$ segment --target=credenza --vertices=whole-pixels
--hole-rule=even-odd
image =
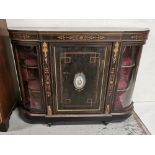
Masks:
[[[19,83],[19,86],[21,94],[20,113],[24,120],[31,122],[41,122],[51,125],[53,121],[63,121],[68,120],[72,121],[85,120],[101,121],[106,122],[128,117],[132,114],[133,108],[132,96],[140,60],[142,48],[148,36],[149,31],[148,29],[134,28],[129,29],[125,28],[44,28],[21,28],[10,28],[9,33],[13,49]]]

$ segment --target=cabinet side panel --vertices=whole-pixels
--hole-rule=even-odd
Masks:
[[[140,58],[142,49],[142,45],[140,44],[125,43],[122,45],[121,54],[121,58],[118,75],[117,88],[115,96],[114,104],[113,109],[114,112],[118,112],[123,111],[131,105],[132,101],[132,96],[136,79],[138,69],[139,65]]]
[[[22,106],[29,111],[33,113],[44,113],[45,109],[44,105],[43,90],[42,71],[40,55],[40,48],[38,43],[32,43],[28,42],[20,43],[16,43],[12,42],[15,56],[17,69],[21,92],[22,98]]]
[[[1,114],[0,119],[4,122],[11,112],[12,109],[19,98],[19,90],[17,82],[15,67],[12,53],[10,44],[9,35],[8,36],[6,21],[4,20],[0,20],[0,90],[1,88],[0,95],[0,110]]]

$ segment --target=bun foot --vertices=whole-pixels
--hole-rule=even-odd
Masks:
[[[50,128],[53,124],[54,123],[48,123],[48,125]]]
[[[0,132],[7,132],[7,131],[9,127],[9,121],[7,119],[7,121],[0,123]]]
[[[110,122],[103,121],[102,122],[106,127],[109,123]]]

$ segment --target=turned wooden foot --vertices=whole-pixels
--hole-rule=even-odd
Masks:
[[[104,125],[108,125],[109,123],[105,121],[102,121],[102,122]]]
[[[47,124],[49,125],[48,126],[50,127],[54,124],[51,122]]]

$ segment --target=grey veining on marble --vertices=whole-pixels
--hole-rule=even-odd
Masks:
[[[11,116],[10,123],[10,127],[7,133],[0,132],[0,134],[19,135],[66,135],[143,135],[147,134],[140,126],[139,124],[133,115],[126,119],[126,120],[119,122],[114,122],[110,123],[106,126],[100,122],[80,122],[76,123],[66,122],[58,123],[56,122],[52,125],[54,126],[49,127],[45,124],[30,124],[25,122],[19,117],[18,110],[16,109]]]

